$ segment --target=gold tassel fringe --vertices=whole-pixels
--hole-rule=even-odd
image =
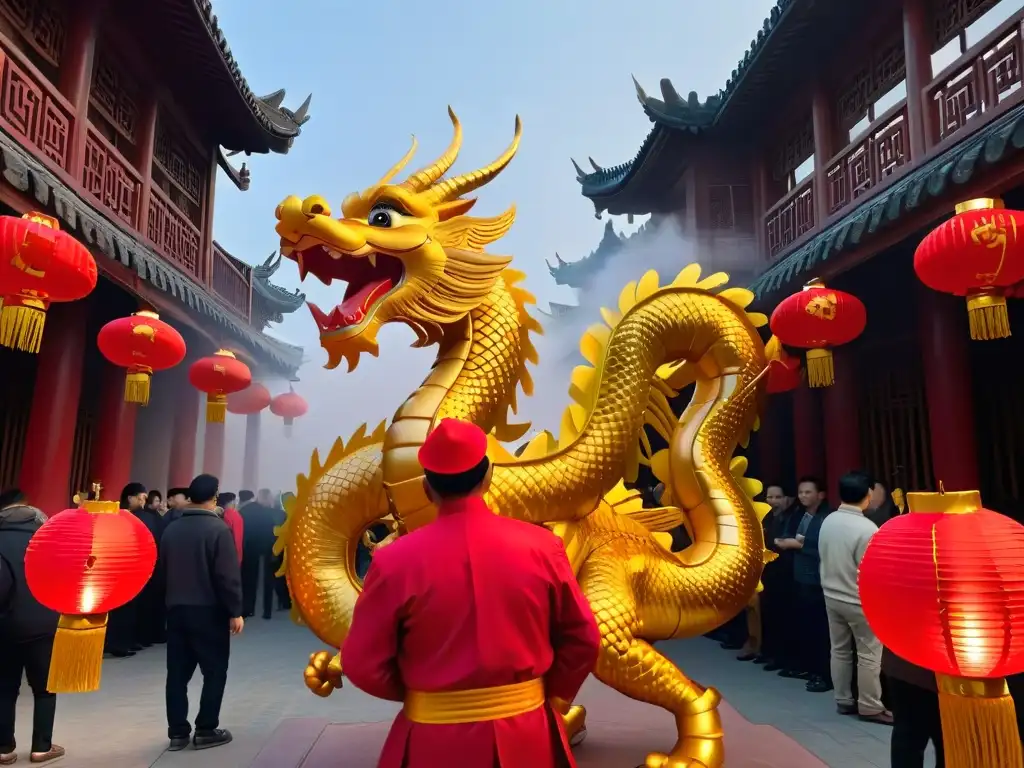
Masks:
[[[151,374],[146,372],[129,372],[126,377],[124,398],[125,402],[138,404],[144,407],[149,404],[150,396],[150,386]]]
[[[100,687],[105,635],[107,626],[107,614],[92,615],[61,615],[53,646],[47,685],[47,690],[52,693],[83,693],[97,691]]]
[[[832,386],[835,380],[833,357],[832,352],[826,349],[811,349],[806,353],[808,382],[809,386],[816,388]]]
[[[1024,764],[1024,760],[1013,701],[1010,696],[1004,679],[987,680],[960,678],[937,675],[945,757],[947,768],[1017,768]]]
[[[989,293],[979,293],[968,296],[967,301],[969,318],[970,336],[972,340],[991,340],[1011,337],[1010,325],[1007,306],[1005,297]]]
[[[227,396],[210,394],[212,395],[208,395],[206,411],[206,421],[209,423],[221,423],[225,422],[227,407]]]
[[[45,310],[18,304],[0,306],[0,345],[21,351],[37,354],[41,345],[46,315]]]

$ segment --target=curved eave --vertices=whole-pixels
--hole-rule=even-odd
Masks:
[[[304,305],[306,300],[305,294],[298,292],[293,293],[264,279],[257,277],[253,280],[252,285],[257,294],[269,303],[275,311],[281,314],[289,314],[294,312]]]

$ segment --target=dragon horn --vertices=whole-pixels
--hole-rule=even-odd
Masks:
[[[425,193],[426,199],[432,205],[448,201],[469,193],[489,182],[505,168],[515,155],[519,147],[522,130],[522,124],[520,118],[516,115],[514,138],[502,155],[490,164],[478,170],[446,180],[431,188]]]
[[[418,144],[416,137],[413,134],[411,147],[398,163],[395,164],[378,182],[376,186],[382,186],[388,183],[395,176],[400,172],[411,159],[417,150]]]
[[[462,130],[460,121],[449,105],[448,111],[453,127],[453,137],[449,146],[441,157],[431,165],[419,171],[404,182],[401,186],[414,192],[419,192],[428,188],[444,175],[451,167],[457,158],[462,142]]]

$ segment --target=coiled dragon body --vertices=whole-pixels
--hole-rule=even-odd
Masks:
[[[467,216],[475,201],[462,197],[494,178],[516,154],[521,129],[517,118],[514,142],[492,165],[443,181],[461,146],[461,125],[450,111],[455,137],[443,156],[399,185],[389,183],[411,158],[416,145],[376,186],[346,199],[339,219],[319,196],[286,199],[276,211],[283,254],[325,282],[341,278],[349,284],[342,304],[329,313],[311,305],[332,368],[345,359],[352,370],[363,353],[377,354],[376,333],[383,322],[405,322],[417,332],[417,345],[437,344],[439,353],[427,379],[400,407],[391,421],[337,442],[322,462],[315,452],[309,476],[299,476],[295,498],[278,542],[300,619],[328,646],[341,647],[360,587],[354,558],[370,527],[386,521],[398,536],[430,521],[434,511],[424,495],[416,452],[434,424],[446,416],[471,420],[490,433],[494,473],[487,500],[496,513],[549,526],[562,539],[601,628],[604,648],[594,675],[626,695],[666,708],[675,715],[680,737],[671,749],[649,755],[648,766],[721,766],[723,759],[717,692],[697,686],[651,645],[654,641],[706,633],[743,608],[757,589],[765,554],[760,521],[768,507],[752,500],[761,483],[743,477],[746,461],[731,455],[755,427],[767,361],[757,329],[766,318],[745,311],[753,296],[743,289],[723,288],[728,278],[720,273],[702,279],[694,264],[663,288],[652,271],[623,290],[616,308],[602,311],[604,322],[585,333],[580,350],[588,364],[574,370],[570,390],[573,402],[564,415],[558,437],[542,432],[515,458],[500,443],[522,438],[530,425],[510,423],[518,390],[533,391],[527,364],[537,362],[530,334],[541,330],[526,308],[534,299],[518,286],[524,276],[509,267],[510,258],[484,253],[484,247],[504,235],[514,221],[514,209],[492,219]],[[675,505],[651,510],[622,485],[648,462]],[[342,659],[322,651],[312,657],[305,679],[313,691],[325,696],[341,681]],[[681,553],[670,552],[668,530],[686,524],[695,543]],[[691,382],[696,388],[688,406],[677,420],[668,401]],[[650,425],[667,440],[670,448],[652,453],[643,426]],[[570,732],[582,729],[584,710],[564,707]]]

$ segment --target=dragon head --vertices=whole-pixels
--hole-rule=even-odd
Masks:
[[[286,198],[275,211],[282,255],[298,263],[301,280],[310,273],[329,286],[336,279],[347,283],[341,302],[330,312],[308,303],[320,332],[321,344],[328,353],[327,368],[334,368],[345,358],[351,372],[364,352],[377,356],[377,331],[385,323],[399,321],[410,325],[417,334],[416,347],[439,342],[444,327],[462,318],[484,300],[511,258],[484,253],[482,248],[506,234],[515,219],[515,207],[494,218],[467,217],[476,200],[463,197],[494,179],[509,163],[518,149],[522,124],[517,116],[513,141],[498,159],[477,171],[442,180],[454,163],[462,143],[461,123],[449,107],[454,136],[448,149],[433,163],[398,184],[390,183],[412,158],[417,146],[415,136],[409,152],[374,185],[343,200],[340,218],[335,218],[326,200],[318,195]]]

